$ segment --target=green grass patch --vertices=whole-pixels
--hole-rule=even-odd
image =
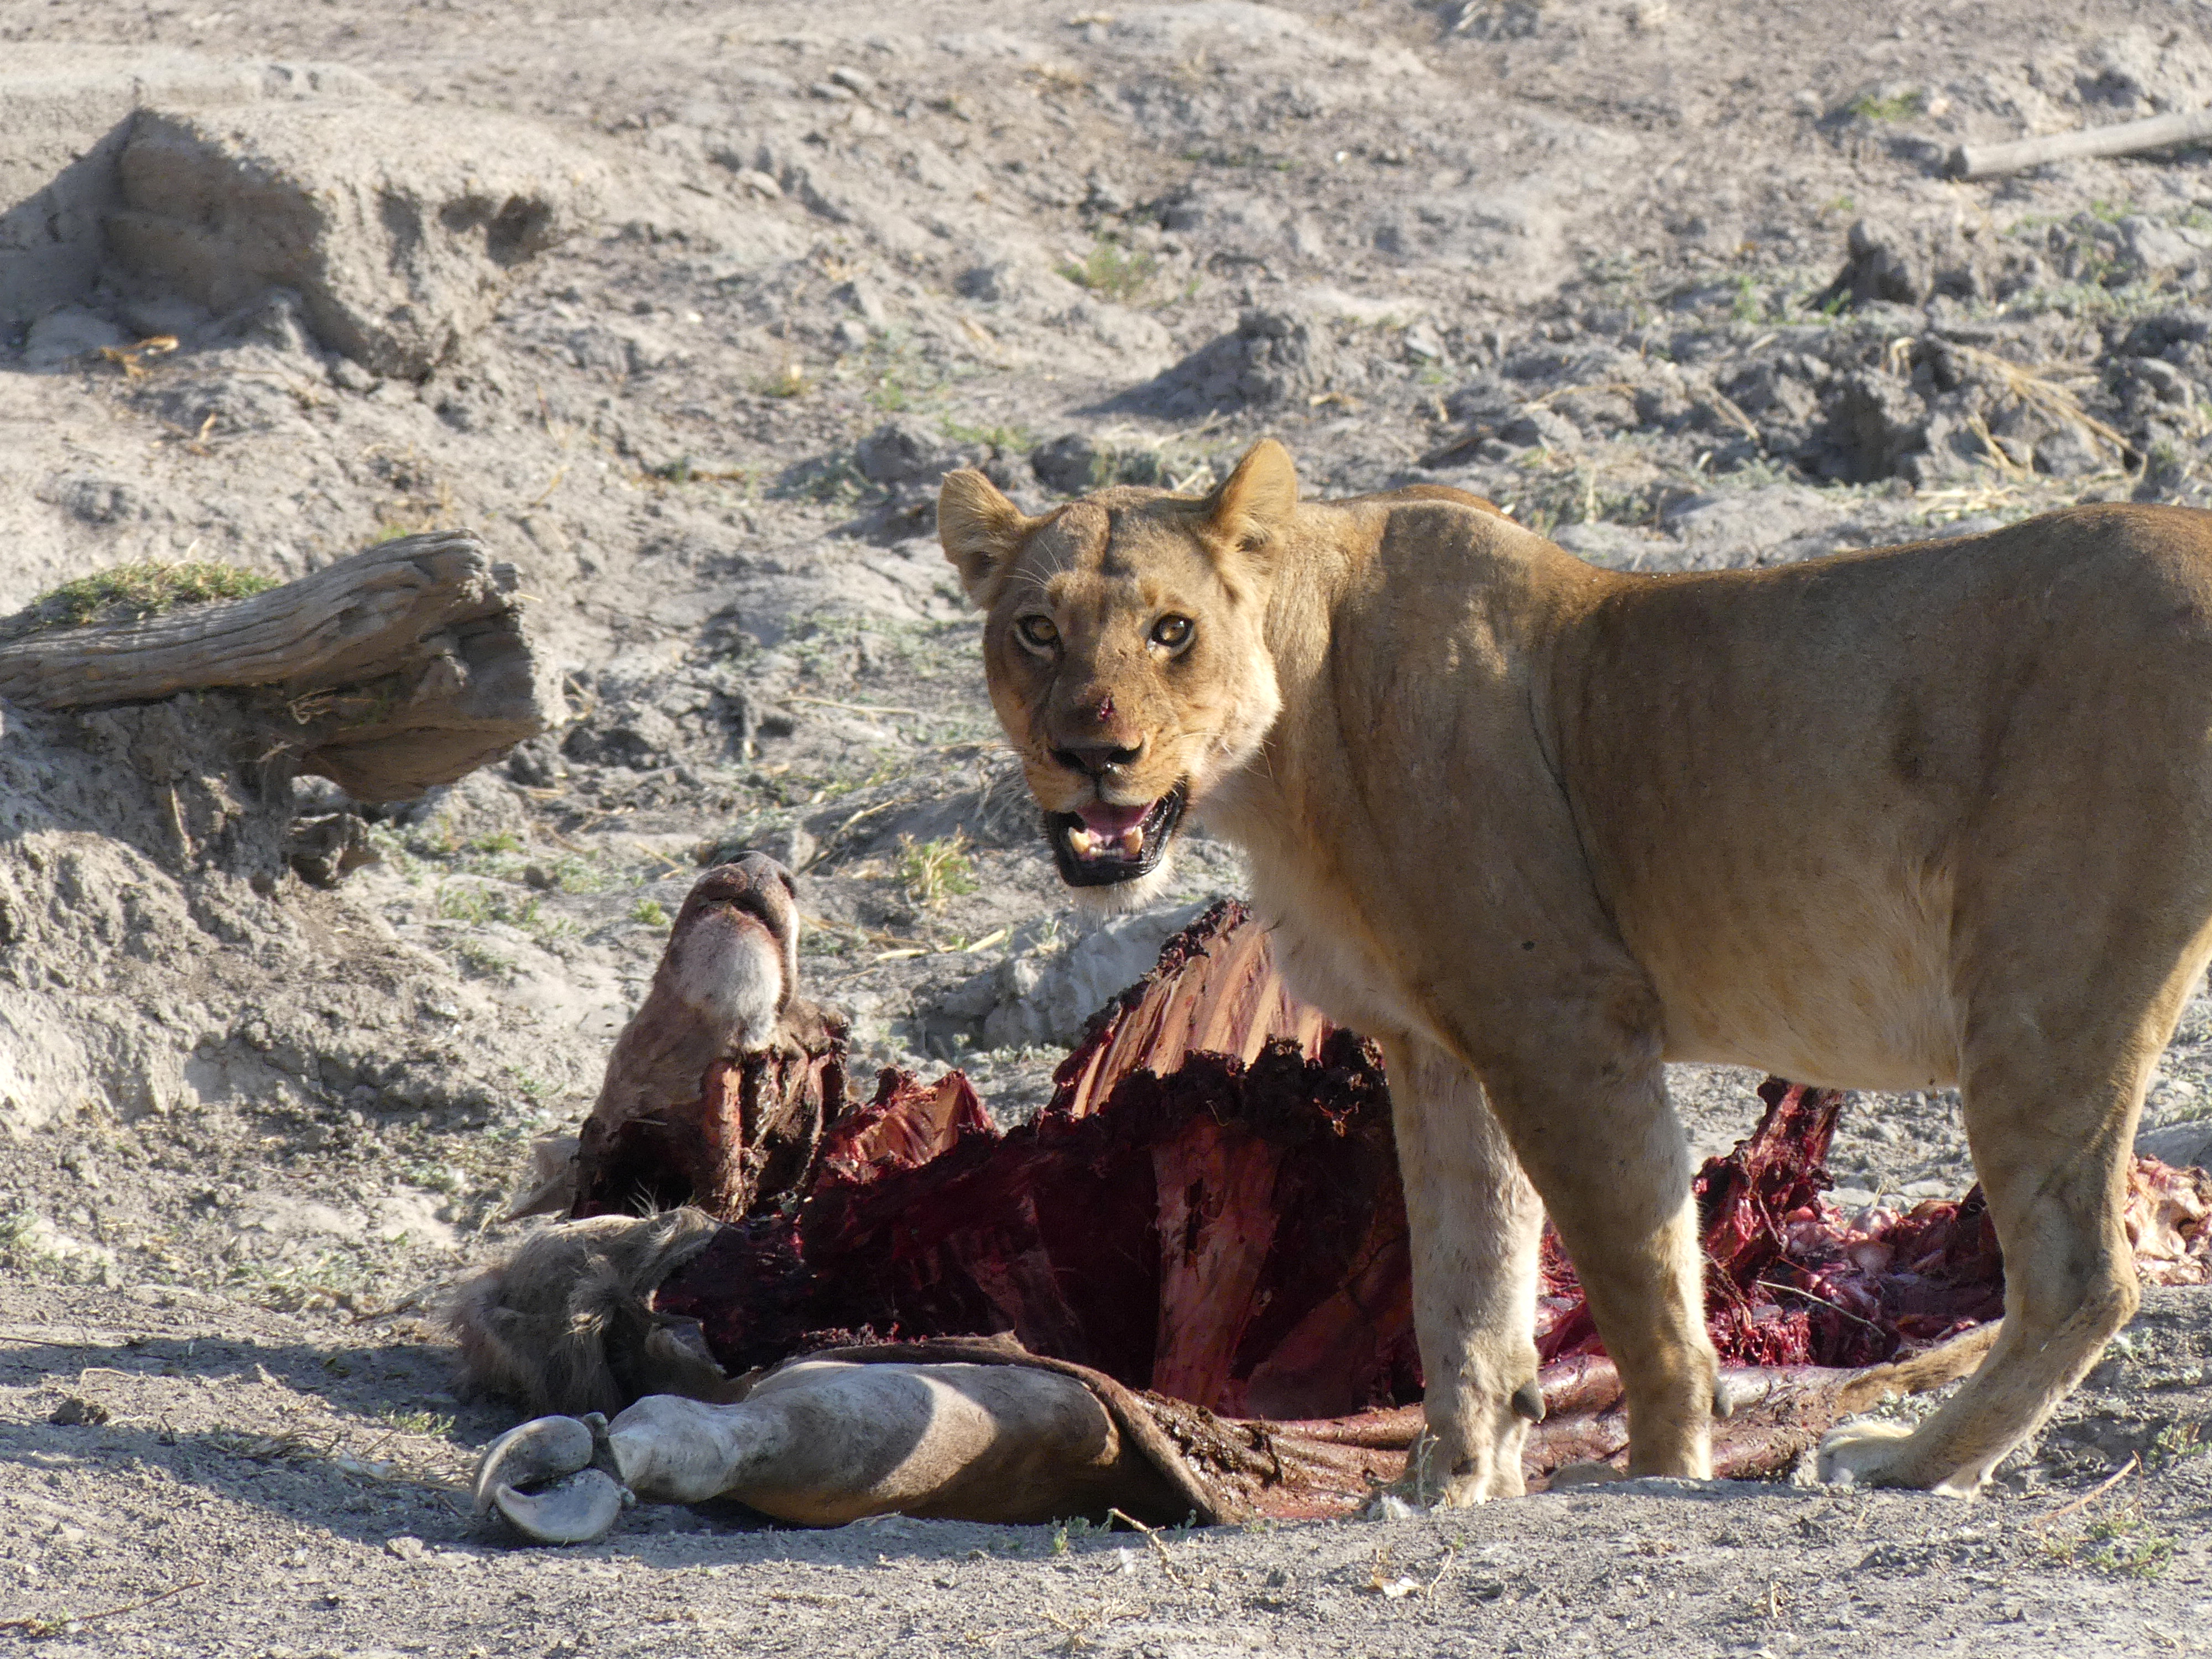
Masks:
[[[2177,1546],[2175,1536],[2158,1531],[2142,1513],[2135,1512],[2100,1517],[2087,1527],[2085,1548],[2077,1548],[2076,1559],[2093,1570],[2114,1576],[2148,1580],[2161,1577],[2170,1565]]]
[[[1904,120],[1919,113],[1924,106],[1924,94],[1919,88],[1887,94],[1873,90],[1855,98],[1845,106],[1849,113],[1874,122],[1888,123]]]
[[[805,395],[815,388],[816,382],[802,366],[794,362],[786,361],[771,374],[757,379],[752,383],[752,390],[758,395],[781,399],[796,398]]]
[[[1994,309],[1993,315],[2027,314],[2051,310],[2075,320],[2128,320],[2171,309],[2177,301],[2173,290],[2147,283],[2131,283],[2115,288],[2105,286],[2100,279],[2112,267],[2108,260],[2087,260],[2081,265],[2087,280],[2034,289],[2013,295]]]
[[[2212,1440],[2206,1437],[2206,1424],[2198,1420],[2172,1423],[2160,1431],[2154,1440],[2149,1462],[2152,1468],[2166,1467],[2191,1458],[2212,1454]]]
[[[1133,300],[1151,283],[1158,270],[1158,260],[1147,251],[1127,249],[1112,240],[1101,239],[1082,260],[1061,264],[1059,273],[1070,281],[1105,298],[1124,302]]]
[[[927,908],[940,908],[949,897],[975,892],[977,883],[964,832],[957,831],[951,836],[917,842],[910,836],[901,836],[895,874],[910,901]]]
[[[193,560],[172,562],[145,561],[116,567],[70,580],[33,600],[9,631],[24,633],[51,628],[137,621],[165,613],[179,605],[243,599],[279,586],[276,579],[217,562]]]
[[[947,417],[939,420],[940,432],[955,444],[987,446],[1000,454],[1017,454],[1027,452],[1035,442],[1035,435],[1022,427],[1003,423],[987,426],[967,424]]]
[[[454,946],[454,957],[471,970],[481,975],[495,978],[506,978],[515,971],[516,964],[514,959],[477,940],[465,939]]]
[[[434,904],[434,914],[442,920],[478,924],[498,922],[527,929],[539,925],[541,919],[542,902],[535,895],[522,899],[495,886],[471,882],[449,881],[441,884]]]
[[[553,862],[546,870],[556,890],[564,894],[582,896],[601,892],[614,884],[614,878],[592,860],[574,855],[566,855]]]
[[[401,1411],[388,1408],[379,1413],[380,1419],[396,1432],[443,1437],[452,1434],[455,1425],[454,1416],[422,1410]]]

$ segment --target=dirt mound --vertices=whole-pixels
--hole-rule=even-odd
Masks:
[[[137,120],[117,160],[122,206],[104,222],[111,252],[141,282],[226,315],[272,286],[296,291],[319,339],[372,374],[421,380],[488,320],[520,265],[570,236],[597,213],[605,184],[594,165],[526,124],[477,118],[420,125],[402,120],[390,105],[324,104],[194,113],[147,112]]]

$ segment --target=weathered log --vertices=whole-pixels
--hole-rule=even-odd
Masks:
[[[51,710],[91,708],[222,687],[255,690],[266,697],[275,737],[298,757],[299,769],[330,778],[362,801],[404,800],[464,775],[554,723],[558,690],[546,684],[531,649],[514,566],[495,561],[473,533],[447,531],[385,542],[296,580],[244,599],[185,606],[141,621],[44,630],[0,645],[0,698]]]
[[[2021,171],[2048,162],[2084,157],[2124,155],[2178,146],[2212,138],[2212,107],[2109,125],[1990,144],[1956,146],[1951,153],[1948,169],[1958,178],[1982,178]]]

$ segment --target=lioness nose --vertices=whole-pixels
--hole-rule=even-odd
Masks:
[[[1107,744],[1073,744],[1052,749],[1053,758],[1061,765],[1095,777],[1109,770],[1127,766],[1135,762],[1140,756],[1141,747],[1122,747]]]

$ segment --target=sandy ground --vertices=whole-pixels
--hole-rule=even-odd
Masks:
[[[1394,1522],[1348,1522],[1137,1535],[888,1519],[817,1533],[769,1528],[736,1510],[642,1509],[605,1544],[562,1551],[513,1550],[467,1513],[465,1447],[504,1423],[443,1393],[442,1357],[419,1327],[152,1304],[76,1291],[9,1288],[0,1304],[0,1392],[9,1526],[0,1545],[12,1637],[50,1654],[763,1653],[1114,1652],[1139,1655],[1841,1654],[1891,1643],[1938,1655],[2202,1652],[2212,1607],[2212,1462],[2190,1437],[2212,1404],[2201,1292],[2154,1291],[2121,1358],[2067,1408],[2036,1463],[1979,1504],[1778,1484],[1643,1481]],[[2133,1455],[2143,1468],[2082,1501]],[[101,1422],[49,1422],[73,1401]]]
[[[1105,477],[1203,485],[1261,432],[1283,437],[1316,491],[1429,479],[1479,489],[1595,562],[1648,570],[1754,564],[1984,526],[2080,499],[2202,502],[2212,411],[2212,187],[2202,149],[1960,185],[1941,175],[1948,147],[2212,102],[2204,4],[1886,6],[1583,3],[801,4],[143,6],[0,0],[0,100],[15,47],[61,53],[125,86],[150,61],[343,66],[411,143],[465,111],[528,121],[563,168],[613,180],[590,229],[512,270],[496,309],[419,384],[339,358],[283,304],[198,312],[112,264],[70,301],[71,327],[183,342],[140,362],[55,354],[34,318],[0,324],[0,611],[126,560],[211,556],[281,579],[392,533],[466,524],[521,568],[572,716],[566,728],[418,809],[364,811],[381,859],[335,890],[247,890],[92,815],[0,822],[0,996],[88,1057],[67,1090],[0,1076],[0,1642],[57,1653],[837,1652],[1854,1653],[1884,1640],[1957,1654],[2184,1652],[2209,1646],[2212,1297],[2165,1291],[2060,1419],[1977,1505],[1790,1486],[1621,1487],[1425,1519],[1139,1539],[891,1521],[815,1534],[762,1528],[738,1513],[646,1510],[592,1549],[518,1553],[476,1527],[454,1488],[505,1413],[452,1397],[435,1295],[517,1235],[496,1220],[534,1135],[576,1121],[701,858],[755,844],[805,866],[809,988],[851,1010],[865,1062],[965,1066],[1002,1117],[1031,1109],[1071,1023],[1141,966],[1174,907],[1121,936],[1087,935],[1062,906],[994,738],[968,620],[933,542],[928,496],[944,465],[980,463],[1032,507]],[[1971,1177],[1949,1098],[1859,1097],[1834,1160],[1854,1193],[1957,1194]],[[2189,1136],[2212,1102],[2212,1005],[2197,1000],[2152,1091],[2146,1121]],[[1751,1120],[1747,1077],[1676,1068],[1674,1091],[1700,1151],[1721,1151]],[[1,712],[0,763],[68,773],[82,734]],[[1239,887],[1234,855],[1197,844],[1177,903]],[[1860,306],[1830,284],[1873,246],[1905,277]],[[357,810],[302,785],[300,811]]]

